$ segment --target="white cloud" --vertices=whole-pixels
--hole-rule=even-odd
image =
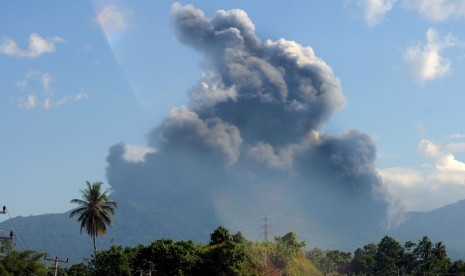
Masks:
[[[426,18],[433,21],[437,22],[446,20],[453,17],[458,18],[465,17],[465,1],[461,0],[404,0],[404,7],[415,11],[419,13]]]
[[[72,101],[78,101],[89,98],[86,92],[82,89],[74,95],[67,95],[62,97],[57,100],[54,100],[54,90],[52,87],[52,82],[55,78],[49,73],[38,71],[28,71],[24,79],[17,82],[17,86],[27,94],[27,96],[19,101],[18,107],[28,109],[37,107],[39,102],[42,102],[42,106],[46,109],[57,108]]]
[[[16,42],[9,38],[4,38],[2,44],[0,44],[0,52],[7,55],[12,56],[23,58],[25,57],[29,58],[33,58],[41,56],[42,54],[55,52],[56,48],[55,44],[64,42],[64,40],[60,37],[44,38],[34,33],[30,35],[28,45],[28,49],[24,50],[20,49]]]
[[[430,157],[434,157],[439,155],[440,153],[439,147],[434,143],[428,140],[424,139],[422,139],[419,144],[418,148],[418,152],[422,155]]]
[[[145,158],[146,154],[153,153],[157,151],[155,148],[138,146],[126,144],[124,147],[125,151],[123,155],[123,157],[126,161],[131,162],[136,162],[134,163],[146,161],[145,160]]]
[[[444,155],[439,158],[435,167],[437,172],[443,174],[441,173],[445,173],[449,174],[444,177],[446,178],[440,177],[447,180],[449,180],[448,179],[453,182],[457,182],[459,184],[464,184],[465,186],[465,174],[463,176],[459,181],[454,181],[458,178],[455,177],[449,178],[450,175],[455,173],[459,173],[461,174],[465,173],[465,167],[465,163],[459,161],[455,159],[454,155],[451,153],[449,153]]]
[[[429,28],[426,34],[426,44],[417,44],[410,47],[404,52],[404,59],[410,68],[412,74],[415,79],[421,82],[433,80],[452,72],[451,64],[450,60],[442,56],[442,51],[446,48],[459,45],[459,41],[449,33],[445,38],[438,37],[436,30]]]
[[[98,24],[104,29],[106,33],[115,33],[120,32],[126,30],[129,26],[128,18],[132,15],[132,11],[128,10],[125,10],[115,6],[108,6],[101,10],[98,14],[94,21]]]
[[[373,27],[381,22],[385,14],[389,12],[393,7],[396,1],[397,0],[359,0],[359,5],[363,8],[365,15],[365,20],[368,26]]]
[[[437,208],[456,202],[465,198],[465,163],[457,159],[451,151],[449,145],[441,146],[434,143],[428,140],[421,140],[419,146],[419,152],[431,158],[427,164],[420,169],[404,168],[397,167],[380,170],[380,175],[383,180],[385,190],[390,198],[395,199],[396,204],[400,203],[403,209],[397,209],[398,212],[407,211],[425,211]]]

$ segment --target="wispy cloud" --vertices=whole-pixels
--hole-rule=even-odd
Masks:
[[[52,86],[52,81],[56,78],[49,73],[38,71],[29,71],[26,75],[24,79],[17,82],[17,86],[27,95],[20,99],[18,105],[19,108],[29,109],[37,107],[41,104],[46,109],[50,109],[59,107],[71,102],[75,102],[89,98],[86,92],[82,89],[77,93],[73,95],[67,95],[55,100],[53,96],[54,90]]]
[[[28,95],[25,100],[20,101],[18,105],[20,108],[29,109],[36,107],[37,103],[37,97],[34,95]]]
[[[448,145],[447,143],[446,149],[454,153],[465,152],[465,143],[449,143]]]
[[[129,26],[129,18],[132,14],[132,10],[127,10],[114,6],[108,6],[101,10],[98,14],[93,20],[104,29],[106,33],[115,33],[120,32],[126,30]]]
[[[385,14],[389,12],[393,7],[396,1],[397,0],[359,0],[358,3],[364,11],[364,17],[366,22],[369,27],[372,27],[380,23],[383,19]]]
[[[4,38],[2,43],[0,45],[0,53],[11,56],[22,58],[33,58],[38,57],[46,53],[51,53],[56,51],[56,44],[64,42],[63,38],[57,36],[50,38],[44,38],[34,33],[29,36],[28,47],[26,50],[22,50],[15,41],[9,38]]]
[[[84,91],[86,90],[81,89],[79,92],[73,95],[68,95],[61,98],[54,102],[53,103],[51,97],[46,99],[45,98],[44,107],[47,109],[60,107],[71,102],[77,102],[83,100],[88,100],[89,98],[88,94]]]
[[[465,138],[465,134],[460,133],[456,133],[452,135],[451,134],[450,138],[455,139],[463,139]]]
[[[408,9],[413,10],[419,13],[426,18],[433,21],[437,22],[446,20],[450,18],[465,18],[465,1],[461,0],[404,0],[404,7]]]
[[[415,80],[422,82],[433,80],[443,76],[452,72],[451,61],[448,59],[442,56],[442,51],[447,48],[460,45],[459,40],[451,34],[444,37],[439,37],[437,31],[431,28],[429,28],[426,33],[426,43],[418,43],[407,48],[404,54],[404,59],[408,65]]]

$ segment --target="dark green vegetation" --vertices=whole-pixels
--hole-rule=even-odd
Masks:
[[[280,237],[276,237],[274,242],[253,243],[244,238],[241,233],[231,234],[226,228],[218,227],[210,236],[210,242],[206,244],[197,244],[191,241],[174,241],[167,239],[161,239],[146,245],[140,245],[133,247],[112,246],[109,250],[101,251],[84,262],[75,264],[70,267],[59,269],[58,275],[132,275],[137,272],[151,272],[156,275],[260,275],[281,272],[286,275],[321,275],[318,271],[305,256],[303,249],[306,243],[298,241],[296,235],[292,232]],[[2,246],[2,255],[0,265],[0,275],[51,275],[53,269],[49,269],[40,261],[44,253],[29,251],[17,252],[8,243]],[[10,264],[12,258],[16,258],[14,263]]]
[[[41,275],[47,275],[48,269],[41,261],[44,256],[44,253],[37,252],[32,250],[16,251],[14,247],[10,240],[2,240],[0,246],[0,275],[5,276]]]
[[[356,250],[353,254],[336,250],[323,250],[316,248],[310,251],[304,252],[305,242],[299,242],[293,231],[281,237],[275,237],[275,242],[251,242],[247,240],[239,233],[232,236],[226,228],[219,227],[211,235],[211,242],[207,245],[195,244],[190,241],[181,241],[175,242],[166,239],[158,240],[146,246],[129,247],[125,248],[114,246],[106,251],[100,251],[95,258],[89,260],[86,265],[78,264],[69,269],[62,270],[62,275],[129,275],[137,271],[155,271],[161,275],[270,275],[275,272],[285,275],[446,275],[450,274],[459,275],[465,275],[465,262],[459,260],[454,262],[448,257],[445,245],[441,242],[434,243],[426,236],[415,243],[410,241],[402,245],[393,238],[386,236],[377,244],[370,243]],[[79,267],[83,274],[71,274]]]
[[[97,252],[96,239],[99,235],[102,236],[106,234],[106,225],[112,225],[111,215],[113,215],[117,206],[116,202],[108,199],[108,195],[111,189],[108,189],[102,192],[102,182],[97,182],[91,183],[87,180],[87,189],[81,191],[82,195],[82,199],[72,199],[71,202],[80,206],[71,211],[70,217],[79,216],[77,221],[81,223],[80,230],[82,234],[83,228],[92,237],[93,243],[94,255]]]
[[[127,247],[113,246],[108,250],[98,252],[94,258],[88,260],[86,264],[77,264],[70,268],[61,270],[62,275],[131,275],[137,272],[147,273],[151,272],[156,275],[261,275],[281,272],[286,275],[295,275],[298,270],[304,275],[321,275],[318,271],[304,255],[303,247],[305,243],[299,242],[294,234],[290,233],[282,237],[276,237],[275,242],[254,243],[247,240],[239,233],[233,234],[223,227],[218,227],[210,236],[210,242],[206,244],[196,244],[191,241],[174,241],[167,239],[163,239],[155,241],[146,246]],[[82,274],[72,274],[69,270],[79,267]]]
[[[305,242],[299,241],[294,233],[290,232],[285,235],[275,237],[274,242],[253,242],[244,238],[240,232],[233,234],[226,228],[218,227],[210,236],[210,240],[208,244],[195,243],[191,241],[175,241],[168,239],[159,239],[147,245],[139,245],[132,247],[112,246],[107,250],[98,251],[96,255],[72,266],[58,269],[58,275],[64,276],[125,275],[146,275],[150,272],[154,275],[465,275],[465,261],[452,261],[447,254],[445,245],[441,242],[433,242],[426,236],[415,242],[408,241],[403,245],[387,235],[377,244],[369,243],[351,253],[337,250],[323,250],[316,248],[305,252]],[[53,269],[42,262],[43,253],[30,250],[16,251],[10,241],[3,241],[1,245],[0,266],[0,275],[45,275],[53,275]]]

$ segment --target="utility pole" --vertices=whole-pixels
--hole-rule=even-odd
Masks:
[[[13,240],[14,235],[13,231],[10,231],[10,233],[9,237],[0,237],[0,240]]]
[[[47,255],[45,255],[44,258],[44,260],[53,262],[54,268],[54,275],[57,276],[58,268],[59,263],[68,263],[69,259],[67,257],[65,260],[61,260],[57,257],[54,259],[47,258]]]
[[[9,240],[7,239],[13,240],[14,235],[13,231],[10,231],[10,233],[9,237],[0,237],[0,241],[3,240]],[[6,206],[3,206],[3,208],[1,212],[0,210],[0,214],[6,214]]]

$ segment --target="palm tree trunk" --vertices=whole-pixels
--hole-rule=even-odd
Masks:
[[[96,257],[96,253],[97,249],[96,244],[96,237],[97,236],[93,235],[93,243],[94,253],[94,257]]]

